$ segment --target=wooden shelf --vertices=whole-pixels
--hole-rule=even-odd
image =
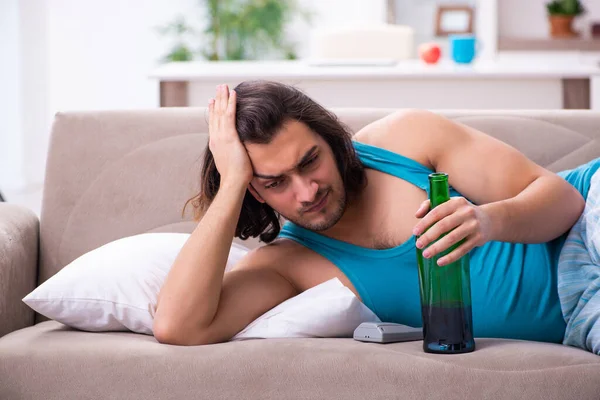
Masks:
[[[564,39],[540,38],[500,37],[498,41],[498,50],[519,51],[581,51],[600,52],[600,38],[582,38]]]

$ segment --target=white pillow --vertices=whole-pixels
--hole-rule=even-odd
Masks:
[[[86,331],[129,331],[152,335],[153,318],[159,291],[176,257],[190,235],[182,233],[145,233],[116,240],[84,254],[69,264],[22,299],[27,305],[40,314],[69,326]],[[234,242],[230,249],[226,271],[231,269],[233,265],[247,253],[249,249]]]
[[[40,314],[74,328],[87,331],[129,331],[151,335],[158,294],[176,257],[190,235],[178,233],[145,233],[116,240],[82,255],[23,298],[26,304]],[[278,305],[255,320],[231,340],[291,337],[351,337],[354,329],[362,322],[379,322],[378,317],[370,310],[345,286],[335,278],[310,289]],[[225,271],[230,270],[250,249],[233,242]]]
[[[231,341],[253,339],[304,337],[314,338],[321,337],[353,337],[354,330],[363,322],[382,322],[379,318],[355,296],[353,292],[348,288],[336,277],[321,284],[307,290],[278,305],[258,318],[231,339]]]

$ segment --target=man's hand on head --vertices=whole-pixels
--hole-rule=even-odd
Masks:
[[[253,177],[253,171],[251,162],[247,152],[239,137],[236,127],[236,103],[237,95],[234,89],[230,91],[225,83],[216,86],[216,94],[215,98],[211,98],[208,105],[209,115],[209,148],[213,156],[216,168],[221,176],[221,186],[231,181],[236,182],[241,181],[246,187]]]

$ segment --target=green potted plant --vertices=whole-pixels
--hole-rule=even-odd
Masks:
[[[161,61],[191,61],[197,55],[204,59],[213,61],[230,60],[254,60],[271,58],[282,59],[296,59],[295,43],[290,42],[286,36],[285,27],[297,15],[310,24],[314,13],[300,7],[297,0],[199,0],[199,4],[204,9],[207,25],[204,29],[197,29],[189,25],[183,15],[158,30],[162,35],[176,38],[170,51]],[[192,46],[198,50],[191,50]]]
[[[290,59],[296,59],[295,44],[288,41],[285,34],[285,28],[294,16],[299,16],[309,23],[313,14],[301,8],[298,0],[208,0],[206,4],[209,21],[208,25],[204,32],[209,44],[200,51],[207,60],[254,60],[267,58]]]
[[[573,21],[576,17],[585,13],[585,9],[579,0],[553,0],[552,2],[545,4],[548,12],[551,37],[564,38],[575,37],[579,35],[579,33],[573,30]]]
[[[178,15],[173,21],[165,25],[156,28],[158,33],[164,36],[171,36],[175,38],[168,53],[160,60],[161,62],[184,61],[190,61],[194,59],[194,55],[188,43],[190,38],[197,35],[195,29],[188,25],[183,15]]]

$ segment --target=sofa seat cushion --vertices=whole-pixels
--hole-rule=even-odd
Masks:
[[[347,339],[279,339],[239,341],[213,345],[188,347],[159,344],[152,336],[123,332],[92,333],[74,330],[55,321],[47,321],[11,333],[0,339],[0,399],[126,398],[131,399],[167,398],[248,399],[335,398],[354,399],[377,398],[405,398],[452,399],[481,398],[508,399],[596,399],[600,390],[600,357],[579,349],[556,344],[485,338],[476,339],[476,352],[460,355],[437,355],[423,353],[421,341],[386,344],[365,343]]]

